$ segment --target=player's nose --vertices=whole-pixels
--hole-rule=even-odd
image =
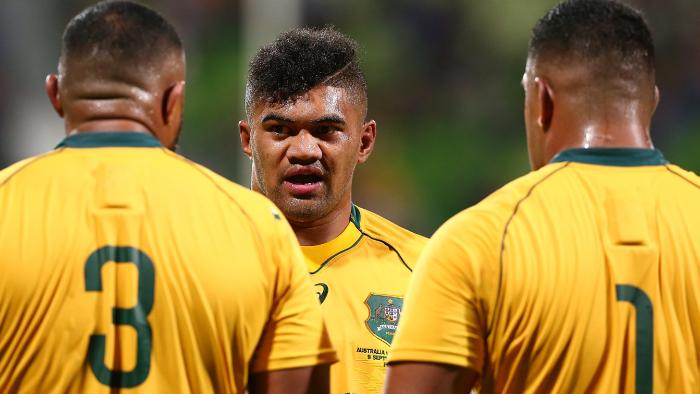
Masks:
[[[287,151],[287,155],[290,162],[295,163],[311,163],[320,160],[322,156],[322,152],[317,138],[309,131],[303,128],[300,132],[293,136]]]

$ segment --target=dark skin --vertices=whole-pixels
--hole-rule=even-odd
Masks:
[[[615,147],[638,148],[653,148],[650,133],[651,118],[658,104],[659,96],[653,75],[640,76],[632,80],[623,78],[610,80],[604,83],[594,77],[585,62],[567,62],[561,59],[547,61],[529,58],[522,83],[525,90],[525,120],[531,167],[536,170],[544,166],[559,152],[573,148]],[[462,367],[426,362],[398,362],[389,365],[384,394],[437,393],[466,393],[477,383],[479,375],[477,371]]]
[[[119,78],[104,78],[105,71],[117,68],[107,58],[86,60],[61,58],[58,74],[50,74],[46,79],[46,91],[54,110],[64,121],[67,135],[85,132],[122,131],[149,133],[155,136],[167,148],[174,149],[180,133],[184,100],[185,74],[185,59],[183,51],[175,50],[171,53],[165,54],[157,66],[121,67],[113,73]]]
[[[394,393],[458,393],[462,394],[468,392],[476,383],[478,376],[477,372],[473,370],[444,364],[421,362],[401,362],[392,364],[391,363],[388,369],[383,393],[387,394]]]
[[[262,393],[267,394],[325,394],[330,392],[329,380],[330,378],[330,372],[329,365],[322,365],[312,368],[299,368],[251,374],[248,388],[248,392],[252,394]]]
[[[86,62],[82,59],[62,59],[59,65],[59,75],[51,74],[46,79],[46,90],[53,107],[59,116],[64,119],[66,134],[70,135],[78,133],[116,131],[150,133],[166,147],[174,151],[180,133],[184,100],[185,74],[185,59],[183,51],[175,51],[164,56],[162,62],[155,66],[136,68],[131,65],[115,72],[122,78],[110,79],[103,78],[101,73],[115,66],[107,61]],[[312,367],[262,372],[249,375],[249,393],[279,394],[328,393],[329,365],[320,365]]]
[[[366,101],[345,89],[326,85],[318,85],[295,100],[284,103],[257,102],[249,115],[249,120],[239,122],[239,127],[242,149],[253,161],[252,188],[270,198],[283,212],[290,223],[301,245],[318,245],[329,241],[341,234],[348,224],[352,205],[351,190],[353,173],[357,164],[363,163],[370,157],[376,137],[376,124],[373,120],[365,121]]]
[[[618,147],[652,148],[650,133],[651,119],[659,101],[659,94],[653,75],[640,75],[634,80],[623,79],[602,81],[595,78],[585,63],[557,59],[550,61],[529,58],[522,82],[525,92],[525,119],[531,167],[534,171],[547,164],[555,155],[564,150],[573,148]]]

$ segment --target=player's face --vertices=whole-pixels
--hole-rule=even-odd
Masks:
[[[366,160],[372,148],[376,129],[373,121],[364,123],[364,104],[358,104],[344,89],[328,86],[317,86],[296,100],[280,104],[263,102],[254,107],[250,126],[241,121],[241,133],[243,150],[253,158],[253,189],[261,192],[273,201],[292,222],[312,222],[326,217],[350,204],[353,173],[356,165]],[[249,134],[246,138],[246,127]]]
[[[525,72],[522,81],[522,85],[525,91],[524,108],[524,116],[530,165],[533,170],[538,169],[546,164],[544,157],[544,132],[538,122],[539,116],[539,108],[537,86],[534,80],[534,62],[530,59],[528,59]]]

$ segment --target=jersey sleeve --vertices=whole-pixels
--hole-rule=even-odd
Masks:
[[[480,372],[484,362],[487,314],[485,307],[491,300],[483,293],[484,277],[494,273],[486,269],[493,258],[491,235],[487,233],[468,218],[461,217],[450,220],[437,231],[419,258],[406,298],[397,334],[393,342],[389,362],[409,361],[448,364],[471,369]]]
[[[281,214],[275,211],[273,214],[277,222],[274,226],[276,230],[274,243],[268,244],[270,254],[278,268],[274,291],[275,295],[269,320],[260,340],[252,361],[251,371],[255,372],[304,367],[337,362],[337,356],[332,347],[322,315],[320,304],[313,288],[305,266],[302,252],[295,236]]]

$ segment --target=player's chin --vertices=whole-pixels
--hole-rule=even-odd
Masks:
[[[314,196],[316,197],[306,196],[299,198],[290,196],[281,204],[279,204],[281,209],[286,217],[294,221],[303,222],[307,222],[316,220],[322,217],[327,213],[328,209],[325,198],[322,196]]]

